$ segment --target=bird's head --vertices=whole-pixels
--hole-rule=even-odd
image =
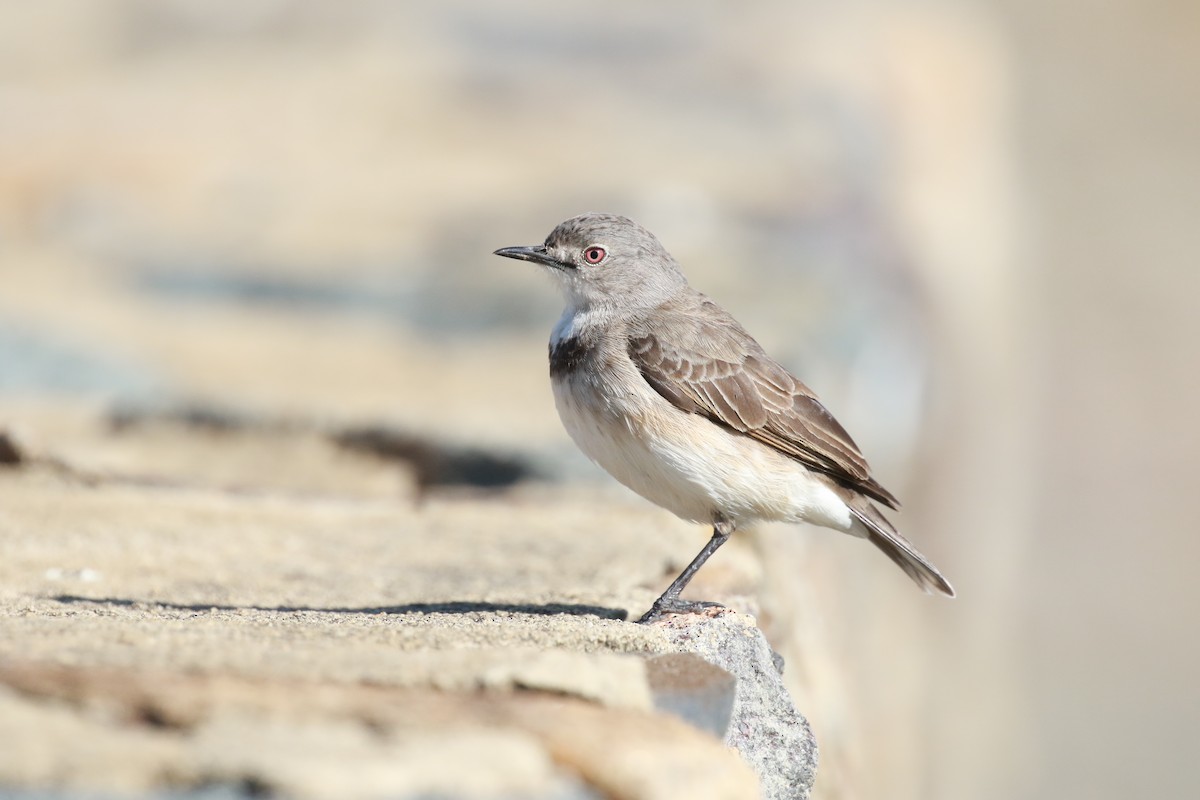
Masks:
[[[578,309],[604,308],[619,314],[655,307],[687,287],[687,283],[676,262],[652,233],[628,218],[609,214],[589,213],[562,222],[549,234],[542,245],[507,247],[495,251],[496,255],[537,263],[547,268],[560,281],[568,306]]]

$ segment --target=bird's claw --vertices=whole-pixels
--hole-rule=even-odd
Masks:
[[[703,614],[713,609],[726,610],[726,607],[718,603],[708,601],[686,600],[677,598],[659,598],[646,613],[637,620],[637,624],[646,624],[657,620],[667,614]]]

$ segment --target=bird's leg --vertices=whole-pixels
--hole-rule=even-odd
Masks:
[[[721,606],[714,602],[682,600],[679,595],[700,568],[713,553],[728,540],[735,528],[735,523],[723,518],[717,518],[714,524],[712,538],[658,599],[653,604],[650,610],[643,615],[637,622],[648,623],[667,613],[697,613],[706,608]]]

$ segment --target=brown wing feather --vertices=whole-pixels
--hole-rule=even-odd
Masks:
[[[717,423],[751,437],[894,509],[899,502],[869,475],[869,466],[851,437],[807,387],[766,355],[759,345],[732,318],[708,300],[703,317],[684,313],[666,314],[657,321],[666,322],[670,341],[654,330],[631,335],[628,353],[642,375],[655,391],[682,411],[703,415]]]

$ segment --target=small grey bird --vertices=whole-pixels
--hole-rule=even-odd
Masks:
[[[565,428],[582,451],[628,488],[684,519],[713,525],[713,537],[639,621],[648,622],[664,614],[693,612],[718,604],[683,600],[679,595],[701,566],[741,524],[759,520],[807,522],[867,538],[923,588],[954,596],[950,583],[881,515],[874,502],[897,510],[898,500],[873,478],[858,446],[808,388],[773,360],[729,313],[689,285],[678,265],[651,232],[623,216],[589,213],[561,222],[541,245],[500,248],[494,254],[540,264],[558,278],[567,304],[550,340],[550,375],[558,411]]]

